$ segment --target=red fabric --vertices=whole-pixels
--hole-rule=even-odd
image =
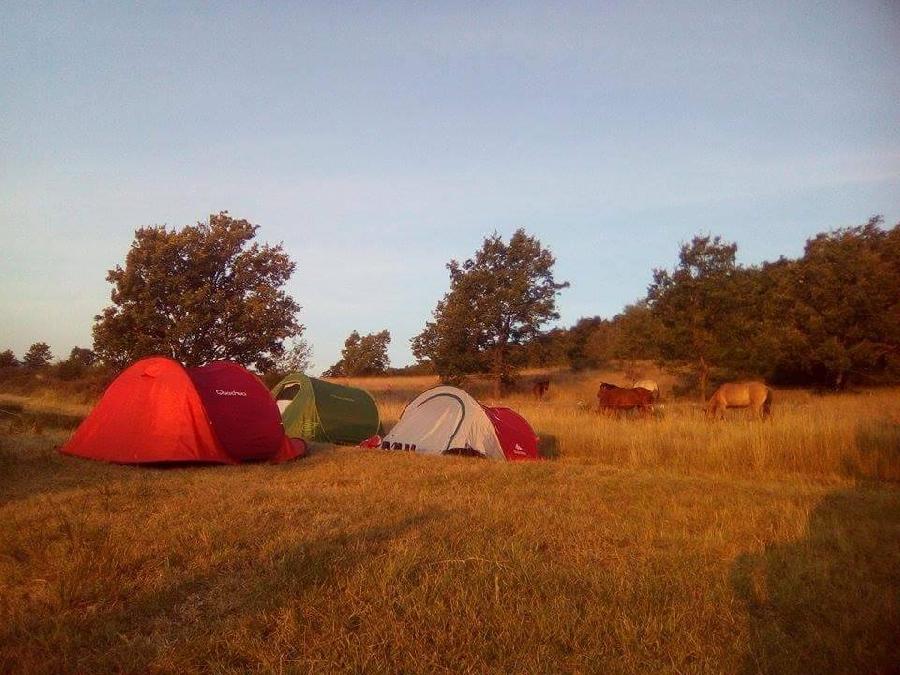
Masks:
[[[271,462],[275,463],[279,463],[306,456],[308,451],[308,445],[302,438],[290,438],[284,435],[277,454],[271,458]]]
[[[230,457],[238,461],[249,461],[270,459],[277,454],[285,434],[282,426],[280,413],[268,389],[250,372],[236,363],[224,361],[215,361],[200,367],[188,369],[188,373],[201,399],[219,442]]]
[[[221,447],[210,425],[202,402],[184,368],[174,361],[161,357],[151,357],[137,362],[122,373],[108,388],[99,402],[62,449],[64,453],[94,459],[123,463],[142,463],[184,461],[234,463]]]
[[[527,460],[539,460],[538,445],[538,438],[529,423],[521,415],[506,407],[484,407],[485,411],[492,423],[505,455],[508,461]]]
[[[251,457],[283,461],[305,454],[305,445],[296,448],[284,436],[276,403],[268,396],[269,407],[277,417],[277,438],[271,427],[263,433],[249,433],[243,438],[249,438],[254,442],[249,452],[243,452],[224,431],[234,434],[234,430],[217,407],[214,415],[209,415],[191,377],[179,363],[165,357],[151,357],[137,362],[126,370],[110,385],[97,405],[61,449],[62,453],[93,459],[121,463],[196,462],[234,464]],[[236,365],[245,374],[244,384],[251,383],[248,390],[257,384],[266,390],[253,375]],[[268,455],[263,457],[261,439],[272,439]],[[221,369],[227,373],[232,384],[237,381],[233,368]],[[254,407],[264,408],[257,396],[248,396]],[[219,442],[224,437],[228,445]]]
[[[360,443],[358,447],[373,449],[380,448],[382,443],[382,439],[380,435],[374,435],[364,440]]]

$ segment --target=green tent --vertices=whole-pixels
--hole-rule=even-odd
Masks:
[[[380,422],[378,410],[373,398],[364,390],[335,384],[299,373],[291,373],[279,382],[272,391],[281,411],[284,428],[288,436],[301,437],[308,440],[344,444],[357,444],[379,432]]]

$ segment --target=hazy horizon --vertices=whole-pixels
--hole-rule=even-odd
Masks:
[[[673,265],[680,242],[706,231],[736,242],[744,264],[800,254],[807,236],[883,214],[889,226],[900,220],[900,8],[891,2],[732,6],[691,3],[616,6],[516,4],[379,5],[279,7],[156,5],[150,7],[33,5],[0,9],[5,40],[0,46],[0,226],[3,244],[0,256],[0,346],[22,354],[31,342],[46,341],[60,358],[74,346],[90,346],[93,316],[110,302],[106,271],[123,262],[136,227],[158,224],[183,227],[222,209],[260,225],[259,241],[283,242],[298,268],[287,289],[303,307],[300,317],[320,371],[335,362],[348,332],[392,331],[391,365],[410,364],[409,338],[419,332],[448,285],[446,261],[470,256],[494,229],[506,237],[519,226],[538,236],[557,255],[557,277],[573,284],[560,295],[561,326],[585,316],[611,316],[643,295],[653,267]]]

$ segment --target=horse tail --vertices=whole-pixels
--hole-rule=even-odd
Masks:
[[[763,416],[767,417],[771,415],[771,408],[773,400],[773,393],[771,388],[767,387],[766,390],[766,397],[763,403]]]

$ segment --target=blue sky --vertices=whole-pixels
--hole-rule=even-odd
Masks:
[[[485,235],[525,227],[555,251],[558,276],[573,283],[559,299],[563,325],[589,314],[610,316],[644,293],[653,267],[673,264],[679,243],[702,230],[736,241],[744,263],[800,253],[808,235],[883,213],[891,225],[900,218],[900,4],[859,0],[854,2],[492,3],[141,3],[4,4],[0,10],[0,307],[0,345],[22,353],[32,341],[47,340],[59,357],[90,341],[92,318],[109,300],[105,271],[123,260],[136,227],[151,224],[187,225],[223,209],[261,225],[260,239],[283,243],[299,267],[288,289],[299,300],[318,371],[334,362],[349,331],[391,330],[393,364],[410,363],[409,344],[447,287],[446,260],[471,256]]]

